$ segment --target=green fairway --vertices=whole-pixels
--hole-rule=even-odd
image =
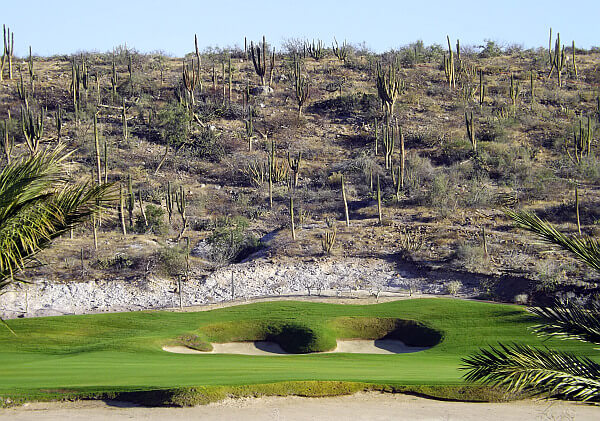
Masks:
[[[6,329],[0,329],[0,395],[36,395],[41,393],[151,390],[199,386],[234,386],[293,381],[335,381],[372,383],[383,385],[461,385],[460,359],[480,347],[499,342],[515,342],[554,347],[597,359],[598,354],[591,345],[573,341],[542,341],[527,329],[537,321],[521,307],[450,299],[415,299],[366,306],[295,302],[266,302],[195,313],[141,312],[38,318],[11,320],[10,324],[19,336],[14,336]],[[208,355],[185,355],[164,352],[161,347],[182,335],[194,334],[216,342],[244,338],[244,331],[266,324],[291,323],[320,329],[338,337],[357,336],[356,329],[346,322],[357,318],[396,318],[420,322],[442,334],[441,342],[428,350],[410,354],[384,355],[356,354],[312,354],[277,356]]]

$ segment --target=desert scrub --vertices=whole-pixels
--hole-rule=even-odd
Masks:
[[[150,204],[145,206],[145,211],[146,219],[144,219],[142,215],[137,215],[134,228],[137,233],[149,233],[151,232],[157,235],[162,235],[167,234],[168,228],[165,222],[165,211],[162,207]]]
[[[176,148],[186,143],[189,136],[190,118],[188,113],[183,106],[176,103],[170,103],[158,112],[153,126],[157,131],[163,143],[167,143],[173,147]]]
[[[463,285],[460,281],[454,280],[455,281],[450,281],[444,284],[447,293],[451,295],[457,295]]]
[[[334,98],[318,101],[308,106],[307,111],[313,113],[330,115],[332,117],[340,118],[361,117],[365,120],[369,121],[379,115],[380,103],[376,95],[370,94],[360,94],[356,94],[338,95]]]
[[[451,182],[450,178],[446,173],[441,172],[434,177],[429,190],[424,199],[424,204],[437,210],[438,214],[443,218],[448,216],[458,208],[458,198],[456,193],[455,184]]]
[[[439,151],[436,157],[436,162],[447,165],[451,165],[455,163],[464,161],[470,158],[472,154],[472,147],[470,142],[463,138],[456,138],[444,143],[439,150]]]
[[[260,241],[254,234],[248,232],[249,221],[243,216],[219,218],[215,223],[215,228],[207,240],[211,247],[209,255],[212,261],[221,264],[228,262],[232,262],[239,261],[263,247]]]
[[[92,267],[96,269],[107,269],[120,270],[132,267],[135,263],[134,259],[126,254],[122,253],[118,253],[113,256],[104,258],[98,258],[96,261],[92,263]]]
[[[205,128],[201,128],[193,137],[190,145],[191,155],[197,158],[206,159],[210,161],[217,162],[221,160],[226,155],[226,149],[225,145],[217,132],[209,126]]]
[[[157,268],[158,271],[161,275],[173,277],[184,273],[186,269],[186,259],[188,252],[187,248],[184,246],[175,246],[171,247],[167,246],[163,246],[152,256],[152,260]]]
[[[476,272],[483,272],[486,267],[489,266],[489,260],[485,253],[484,248],[480,245],[475,245],[461,241],[457,244],[454,256],[454,262],[461,266],[464,270],[472,270]]]

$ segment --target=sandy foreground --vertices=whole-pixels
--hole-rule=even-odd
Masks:
[[[256,421],[274,420],[278,421],[313,420],[369,420],[373,421],[384,420],[487,420],[536,420],[547,421],[570,420],[600,420],[600,407],[564,402],[530,400],[506,403],[470,403],[438,401],[400,394],[387,394],[369,392],[347,396],[324,398],[274,397],[230,399],[207,405],[188,408],[147,408],[114,401],[92,401],[40,403],[31,403],[20,407],[0,410],[0,420],[20,421],[25,420],[47,421],[54,420],[66,421],[85,420],[213,420],[218,421],[233,420]]]

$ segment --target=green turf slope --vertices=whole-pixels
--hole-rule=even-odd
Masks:
[[[573,341],[542,341],[527,329],[537,321],[521,307],[450,299],[415,299],[371,305],[342,305],[286,301],[258,303],[196,313],[142,312],[53,317],[11,320],[10,325],[17,333],[16,338],[5,329],[0,329],[0,395],[36,395],[43,393],[151,390],[199,386],[238,386],[296,381],[335,381],[372,383],[382,385],[461,385],[460,358],[483,346],[500,342],[516,342],[534,345],[546,345],[598,359],[593,346]],[[182,335],[198,335],[210,341],[219,342],[244,338],[244,331],[256,326],[291,324],[310,327],[340,338],[358,336],[356,326],[344,322],[356,318],[395,318],[417,321],[442,334],[442,342],[428,350],[410,354],[386,355],[351,354],[312,354],[281,356],[205,355],[185,355],[164,352],[161,347]]]

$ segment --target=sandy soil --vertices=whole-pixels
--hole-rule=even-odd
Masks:
[[[575,420],[600,420],[600,407],[596,407],[572,403],[530,400],[506,403],[472,403],[436,401],[405,395],[382,394],[373,392],[340,397],[324,398],[277,397],[231,399],[208,405],[189,408],[146,408],[113,401],[85,401],[61,403],[32,403],[20,407],[0,410],[0,420],[22,421],[26,420],[51,421],[132,420],[212,420],[216,421],[231,420],[258,421],[275,420],[279,421],[322,420],[350,421],[417,420],[458,420],[465,421],[498,420],[538,420],[542,421]]]
[[[387,354],[410,353],[424,350],[428,348],[406,346],[402,341],[396,340],[338,340],[336,349],[332,351],[328,351],[325,353],[356,353]],[[213,343],[213,351],[209,353],[219,353],[249,355],[290,355],[276,343],[267,341],[250,342]],[[163,350],[174,353],[193,354],[209,354],[206,352],[199,351],[183,346],[164,346]]]

